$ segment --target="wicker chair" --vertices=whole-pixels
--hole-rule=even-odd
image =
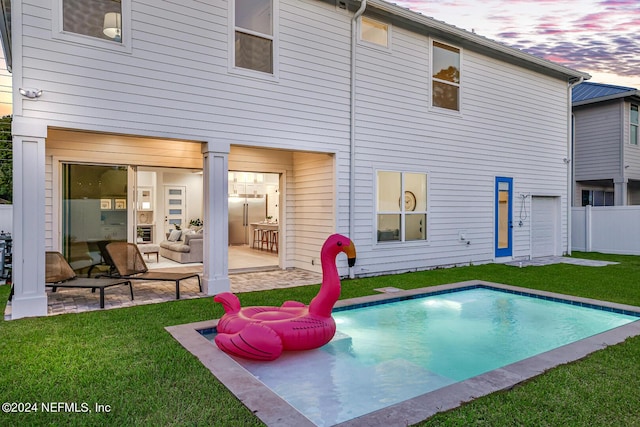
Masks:
[[[115,267],[118,277],[133,280],[162,281],[171,281],[175,282],[176,288],[176,299],[180,299],[180,291],[179,284],[183,280],[195,277],[197,278],[200,293],[202,289],[199,273],[183,273],[157,272],[149,271],[143,258],[138,248],[135,244],[126,242],[112,242],[107,245],[106,249]]]
[[[114,279],[78,278],[73,270],[61,253],[57,252],[46,252],[45,263],[46,267],[45,272],[45,285],[52,288],[52,292],[56,292],[57,288],[84,288],[91,289],[93,294],[97,288],[100,292],[100,308],[104,308],[104,289],[110,287],[120,285],[128,285],[130,289],[131,299],[134,299],[131,281],[125,278]]]

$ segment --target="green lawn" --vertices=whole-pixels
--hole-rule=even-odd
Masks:
[[[180,346],[163,328],[168,326],[216,318],[222,316],[222,308],[209,297],[112,310],[12,321],[0,321],[0,402],[35,403],[40,410],[43,403],[58,402],[75,402],[79,411],[89,408],[92,412],[0,413],[0,426],[75,425],[159,426],[178,425],[250,426],[262,424],[189,353]],[[556,368],[512,390],[481,398],[452,411],[437,415],[419,425],[426,426],[510,425],[529,426],[640,426],[640,338],[632,338],[623,343],[598,352],[580,361]],[[519,268],[500,265],[484,265],[343,281],[342,299],[372,294],[374,288],[393,286],[405,289],[478,279],[640,306],[640,257],[575,253],[580,257],[618,261],[619,265],[595,268],[560,264],[542,267]],[[290,299],[308,302],[317,293],[318,285],[296,288],[240,294],[243,305],[277,305]],[[0,308],[4,310],[9,291],[8,286],[0,286]],[[106,405],[103,412],[95,412],[95,404]]]

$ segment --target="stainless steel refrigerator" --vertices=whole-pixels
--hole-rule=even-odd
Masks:
[[[266,195],[258,194],[242,195],[229,197],[228,201],[229,235],[229,245],[241,245],[250,243],[250,236],[251,228],[248,224],[264,221],[267,213],[267,202]]]

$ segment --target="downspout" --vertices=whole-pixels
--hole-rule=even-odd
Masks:
[[[357,34],[357,20],[364,12],[367,6],[367,0],[362,0],[359,8],[355,13],[351,21],[351,50],[350,63],[351,67],[350,76],[350,161],[349,184],[349,236],[352,240],[355,235],[355,178],[356,174],[355,159],[356,144],[355,141],[355,127],[356,113],[355,109],[356,95],[356,56]],[[353,268],[349,267],[349,277],[354,278]]]
[[[568,136],[567,134],[568,142],[567,167],[568,185],[567,218],[567,255],[571,256],[572,250],[572,246],[571,242],[572,236],[572,208],[574,201],[574,185],[575,167],[574,156],[575,152],[574,141],[574,129],[572,117],[572,89],[576,86],[584,81],[584,77],[579,77],[579,79],[568,85],[568,126]]]

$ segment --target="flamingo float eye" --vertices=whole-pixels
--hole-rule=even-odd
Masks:
[[[340,241],[338,241],[337,244],[337,246],[342,246],[342,242]]]

